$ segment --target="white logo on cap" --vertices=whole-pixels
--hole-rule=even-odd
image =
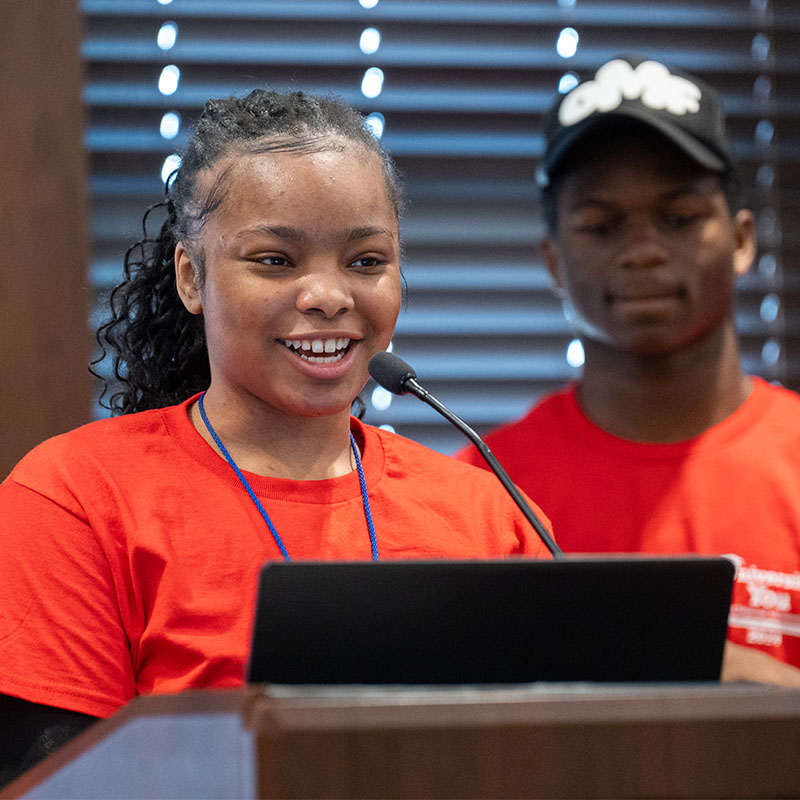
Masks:
[[[617,108],[625,100],[639,99],[646,107],[657,110],[665,110],[678,116],[699,111],[699,101],[702,93],[699,87],[688,79],[672,74],[665,65],[654,61],[641,62],[634,70],[625,60],[617,59],[607,63],[598,69],[594,79],[585,82],[574,89],[566,96],[559,109],[558,118],[561,125],[566,127],[576,124],[595,112],[608,112]]]

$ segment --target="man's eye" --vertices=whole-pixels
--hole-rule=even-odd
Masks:
[[[268,256],[261,259],[260,260],[262,263],[273,266],[283,266],[288,265],[288,261],[285,257],[281,256]]]
[[[672,228],[680,228],[688,226],[695,222],[698,218],[698,215],[692,214],[670,214],[665,217],[666,224]]]
[[[580,232],[596,235],[606,235],[610,233],[614,230],[615,225],[614,221],[608,220],[596,222],[585,224],[579,227]]]

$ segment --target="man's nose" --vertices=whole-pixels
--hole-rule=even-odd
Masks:
[[[663,241],[663,234],[655,221],[647,219],[638,219],[629,223],[620,234],[621,240],[620,263],[627,268],[643,268],[657,265],[662,263],[667,259],[668,253]]]

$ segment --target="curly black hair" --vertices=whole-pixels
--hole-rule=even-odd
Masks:
[[[223,201],[228,187],[228,172],[223,170],[202,197],[198,196],[197,175],[228,155],[274,152],[309,153],[342,148],[344,141],[351,142],[378,156],[383,171],[387,193],[399,219],[404,201],[394,162],[373,135],[359,112],[338,99],[316,97],[302,92],[284,93],[258,89],[243,97],[209,99],[181,155],[180,167],[166,180],[166,199],[145,210],[141,237],[125,254],[123,280],[110,293],[111,318],[98,327],[97,339],[103,352],[93,366],[112,353],[113,376],[122,388],[110,395],[105,405],[115,414],[124,414],[176,404],[209,387],[210,371],[202,316],[187,312],[177,293],[174,258],[175,245],[181,240],[191,254],[201,286],[204,279],[204,255],[197,242],[205,221]],[[157,236],[147,234],[152,213],[160,212],[163,218]]]

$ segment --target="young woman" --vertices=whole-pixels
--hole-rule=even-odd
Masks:
[[[0,712],[7,735],[6,759],[16,750],[16,770],[47,751],[47,730],[73,732],[95,717],[107,717],[137,694],[242,684],[259,569],[269,559],[473,558],[546,553],[527,521],[491,475],[363,423],[349,413],[366,380],[368,359],[390,343],[402,296],[398,223],[402,200],[391,161],[353,109],[332,100],[255,90],[248,97],[209,101],[168,190],[166,221],[156,239],[146,238],[128,252],[125,279],[112,296],[113,317],[100,331],[102,341],[116,351],[114,368],[124,387],[111,401],[117,415],[48,441],[27,455],[0,488],[0,621]]]

